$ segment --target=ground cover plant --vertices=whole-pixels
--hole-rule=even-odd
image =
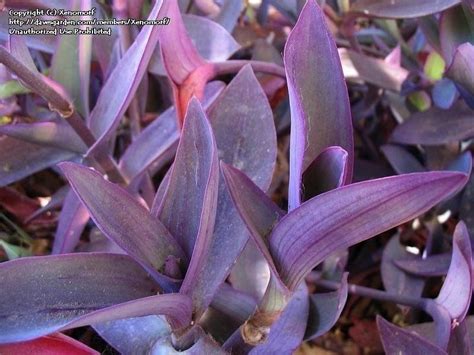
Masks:
[[[474,129],[474,5],[472,1],[338,0],[308,1],[118,0],[25,1],[6,0],[0,30],[0,330],[0,353],[244,354],[318,354],[323,352],[351,354],[470,354],[473,348],[474,324],[470,309],[473,284],[471,239],[474,235],[472,156]],[[83,20],[123,19],[164,20],[161,25],[112,26],[111,35],[19,35],[11,31],[15,11],[56,8],[84,11],[95,8],[94,15],[82,15]]]

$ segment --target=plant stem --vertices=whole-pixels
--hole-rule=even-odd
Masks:
[[[430,299],[412,297],[393,294],[388,292],[354,284],[348,284],[348,293],[377,300],[396,303],[402,305],[425,310],[426,306],[426,302]],[[321,279],[320,273],[316,272],[312,272],[308,277],[309,280],[317,285],[328,289],[335,290],[339,289],[341,285],[339,282]]]

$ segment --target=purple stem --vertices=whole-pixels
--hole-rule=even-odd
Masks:
[[[390,302],[415,308],[426,310],[427,303],[434,300],[424,298],[420,298],[398,295],[384,291],[353,284],[348,284],[348,292],[357,296],[366,297],[377,300],[382,301]],[[317,272],[312,272],[306,279],[322,287],[332,290],[338,290],[340,287],[340,283],[335,281],[321,279],[321,274]]]

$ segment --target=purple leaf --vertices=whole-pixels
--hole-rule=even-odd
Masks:
[[[464,43],[467,42],[474,44],[474,35],[471,28],[471,24],[473,20],[473,15],[460,6],[458,6],[441,13],[439,28],[440,28],[440,41],[442,52],[442,54],[447,65],[451,63],[457,48]]]
[[[208,110],[208,114],[217,144],[219,158],[228,164],[236,166],[249,176],[260,188],[266,190],[271,182],[276,156],[276,136],[271,109],[266,97],[254,75],[250,66],[245,66],[231,82],[221,95]],[[224,183],[221,178],[219,186],[217,213],[213,239],[209,256],[205,268],[199,278],[196,292],[200,292],[202,303],[199,309],[204,310],[210,302],[214,294],[229,272],[237,257],[243,249],[248,239],[248,233],[235,208]]]
[[[302,173],[323,150],[330,146],[340,146],[348,152],[347,167],[347,180],[351,181],[353,162],[353,145],[352,122],[347,90],[336,46],[325,24],[325,16],[315,1],[308,1],[302,11],[297,23],[289,35],[284,52],[284,58],[291,109],[290,164],[289,202],[289,211],[299,206]]]
[[[144,317],[130,318],[100,323],[93,326],[94,328],[104,340],[122,354],[144,353],[149,353],[150,350],[157,341],[168,336],[171,330],[166,321],[162,317],[154,316],[148,316]]]
[[[309,309],[309,303],[308,292],[306,286],[301,284],[291,298],[288,304],[276,322],[272,326],[268,335],[266,342],[256,347],[249,352],[253,355],[262,354],[288,354],[293,353],[302,341],[305,334],[306,325],[306,321],[308,317]]]
[[[57,331],[76,319],[95,310],[143,297],[154,295],[157,291],[157,287],[142,268],[129,257],[122,255],[98,253],[94,254],[77,254],[24,258],[0,264],[0,278],[2,286],[3,301],[0,306],[0,343],[24,341]]]
[[[163,113],[158,117],[145,129],[141,133],[126,150],[121,159],[119,166],[122,172],[128,176],[131,180],[153,165],[161,163],[161,159],[166,161],[169,156],[168,151],[174,154],[179,136],[179,132],[177,124],[176,112],[174,108],[170,108]],[[208,84],[205,90],[203,102],[203,107],[207,108],[223,90],[225,86],[222,82],[216,81]]]
[[[74,191],[69,190],[64,202],[60,215],[53,245],[52,254],[61,254],[73,252],[79,241],[81,235],[89,219],[89,214],[87,210],[76,195]]]
[[[381,264],[381,274],[384,287],[388,292],[397,295],[419,297],[421,296],[425,285],[425,282],[422,278],[407,274],[395,266],[396,260],[403,258],[407,260],[413,260],[417,258],[416,255],[408,253],[404,246],[400,243],[398,235],[394,235],[386,245],[383,252]]]
[[[256,309],[256,302],[253,298],[244,293],[234,289],[226,283],[221,285],[212,302],[212,307],[229,316],[240,324],[244,323]]]
[[[89,152],[93,151],[104,144],[114,131],[137,90],[141,80],[147,69],[148,64],[154,49],[158,40],[158,36],[165,26],[157,25],[145,25],[133,43],[117,64],[102,88],[96,104],[89,118],[89,124],[92,131],[98,139],[96,143],[90,148]],[[157,0],[154,5],[149,17],[150,20],[156,20],[163,16],[164,11],[160,10],[163,0]]]
[[[192,295],[193,299],[198,296],[193,294],[193,289],[202,270],[212,239],[216,214],[219,174],[217,156],[217,149],[212,130],[207,117],[197,99],[193,98],[190,102],[173,166],[170,173],[168,185],[157,215],[164,225],[177,240],[190,260],[187,272],[180,290],[181,293]]]
[[[282,278],[287,286],[294,290],[307,273],[333,252],[353,245],[410,220],[461,189],[467,181],[466,174],[445,172],[435,172],[433,173],[416,173],[367,181],[346,186],[315,197],[281,219],[270,237],[270,250]]]
[[[342,48],[338,49],[342,64],[344,75],[347,80],[351,80],[353,79],[366,81],[366,82],[388,90],[400,92],[402,88],[402,84],[409,74],[407,70],[400,66],[391,64],[384,60],[370,57],[354,51]]]
[[[115,242],[146,269],[164,289],[169,290],[174,289],[173,283],[176,281],[163,274],[167,263],[171,259],[176,260],[179,264],[186,263],[187,258],[180,246],[161,222],[149,214],[148,210],[138,202],[122,188],[105,180],[100,174],[88,168],[72,163],[62,163],[60,167],[68,179],[73,189],[87,208],[92,218],[101,231],[110,239]]]
[[[379,316],[377,316],[377,324],[384,349],[387,354],[429,354],[438,355],[447,354],[444,350],[429,342],[414,332],[403,329],[393,325]]]
[[[268,248],[268,237],[273,227],[285,214],[259,187],[255,185],[251,179],[237,169],[224,163],[221,163],[221,168],[226,185],[233,202],[252,237],[257,247],[264,256],[272,269],[274,274],[278,275]]]
[[[408,120],[397,127],[394,131],[391,138],[392,142],[407,144],[440,145],[470,138],[474,136],[474,112],[466,106],[459,102],[448,110],[444,110],[437,108],[432,108],[426,111],[417,113],[411,116]]]
[[[191,40],[200,56],[208,61],[215,62],[225,61],[227,59],[241,47],[239,45],[229,33],[217,23],[204,17],[192,15],[181,15],[187,34]],[[161,75],[167,75],[163,65],[159,50],[156,50],[150,63],[149,71],[154,74]]]
[[[342,186],[348,183],[348,169],[347,165],[348,153],[343,149],[339,147],[328,147],[319,154],[306,170],[303,175],[303,188],[305,200],[307,200],[317,195]]]
[[[474,95],[474,63],[472,63],[472,59],[474,56],[474,46],[469,43],[464,43],[457,48],[454,55],[454,58],[451,64],[446,73],[447,76],[453,80],[471,94]]]
[[[426,170],[420,162],[411,154],[405,149],[397,145],[388,144],[381,146],[381,149],[386,158],[397,174],[402,174],[418,172],[425,172]]]
[[[452,319],[457,322],[461,322],[466,315],[469,307],[472,294],[472,273],[471,260],[472,256],[471,245],[467,228],[463,222],[459,222],[454,232],[453,241],[453,252],[450,266],[441,290],[435,301],[447,309]]]
[[[81,139],[67,123],[62,119],[57,120],[28,123],[20,123],[0,126],[0,134],[4,134],[21,140],[45,146],[54,147],[79,153],[83,153],[87,151],[87,147]]]
[[[347,299],[348,292],[347,273],[345,273],[342,279],[340,288],[336,291],[324,293],[310,294],[310,306],[309,311],[308,324],[306,329],[305,340],[315,339],[327,332],[332,328],[339,318]]]
[[[408,259],[404,259],[394,260],[395,265],[404,271],[413,275],[425,277],[438,276],[443,276],[447,274],[451,261],[451,253],[444,253],[429,256],[425,259],[418,258]]]
[[[54,165],[59,162],[73,159],[76,155],[76,153],[55,148],[42,146],[7,137],[0,137],[0,142],[2,146],[0,150],[0,186],[5,186],[46,168]]]
[[[52,194],[50,200],[46,205],[39,208],[35,211],[26,219],[25,218],[25,223],[28,223],[44,213],[55,209],[61,207],[67,194],[69,190],[69,186],[65,185]]]
[[[258,302],[263,298],[271,277],[270,270],[265,258],[252,240],[249,240],[242,252],[238,257],[228,277],[228,281],[232,286],[235,289],[249,295]]]
[[[453,6],[461,2],[458,0],[439,0],[434,2],[431,0],[420,0],[416,1],[404,0],[357,0],[351,8],[352,12],[360,13],[372,17],[397,18],[413,18],[420,17],[440,12]]]

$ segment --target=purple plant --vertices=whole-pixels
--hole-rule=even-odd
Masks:
[[[241,48],[227,30],[231,30],[242,9],[229,0],[219,7],[212,1],[193,1],[197,11],[209,17],[181,14],[178,0],[153,1],[148,19],[170,18],[169,26],[145,26],[138,32],[122,26],[111,40],[100,36],[60,36],[56,44],[48,37],[6,35],[5,28],[0,29],[7,46],[0,46],[1,80],[5,93],[0,110],[5,118],[19,112],[36,120],[0,125],[0,186],[16,183],[45,168],[52,168],[68,182],[31,219],[62,205],[51,255],[24,257],[0,263],[0,354],[43,349],[87,354],[95,351],[58,332],[89,325],[119,353],[259,354],[292,353],[304,342],[321,337],[339,321],[349,293],[396,304],[400,307],[421,310],[434,321],[401,328],[377,315],[377,326],[386,353],[469,353],[471,331],[467,316],[473,288],[471,234],[472,219],[471,139],[474,135],[472,59],[474,38],[452,24],[454,18],[472,21],[471,1],[385,1],[359,0],[340,17],[340,29],[352,49],[338,49],[325,20],[331,6],[320,7],[315,0],[306,0],[285,42],[282,65],[251,59],[230,59]],[[418,17],[426,40],[439,11],[439,39],[422,69],[413,70],[420,78],[416,81],[401,64],[402,57],[417,67],[416,57],[404,39],[385,59],[368,57],[357,38],[357,19],[361,16],[398,19]],[[424,216],[431,229],[423,257],[408,253],[396,234],[385,244],[380,266],[385,291],[349,283],[348,248]],[[396,118],[401,110],[393,92],[403,95],[419,110],[395,127],[381,150],[397,175],[360,179],[359,141],[374,151],[369,135],[361,124],[376,105],[388,100]],[[290,126],[288,183],[283,183],[289,211],[269,197],[276,191],[272,184],[281,140]],[[163,112],[144,129],[143,122],[151,92],[151,76],[173,105],[158,103]],[[448,210],[458,214],[451,247],[436,251],[435,244],[444,240],[434,219]],[[140,17],[144,1],[114,0],[112,8],[114,18]],[[277,121],[278,107],[268,100],[287,86],[290,122]],[[349,67],[356,71],[356,80],[366,82],[365,97],[354,104],[348,96]],[[270,3],[291,20],[298,6],[263,0],[257,18],[266,22]],[[436,298],[421,295],[428,276],[445,276]],[[98,8],[97,18],[108,17],[102,6],[92,0],[71,0],[70,9]],[[36,0],[29,4],[7,0],[7,7],[52,8],[56,1]],[[429,164],[422,164],[411,145],[427,150]],[[435,81],[438,57],[449,64]],[[436,106],[423,110],[419,97],[432,99]],[[439,146],[450,147],[448,158],[435,160],[442,152]],[[40,71],[48,66],[45,54],[51,54],[48,77]],[[18,246],[4,242],[1,247],[12,252]],[[307,285],[315,285],[328,292],[314,293]],[[388,47],[371,31],[381,48]]]

